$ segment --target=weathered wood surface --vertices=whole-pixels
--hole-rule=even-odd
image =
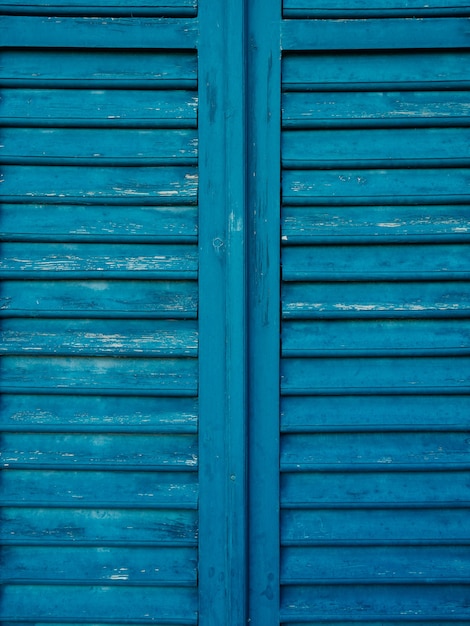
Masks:
[[[467,167],[470,163],[470,128],[414,129],[391,129],[318,130],[309,131],[303,130],[284,130],[283,135],[283,167],[289,169],[334,169],[340,167],[345,169],[354,168],[388,168]],[[6,135],[5,143],[9,140]]]
[[[98,467],[96,463],[87,470],[65,466],[57,463],[45,470],[39,463],[26,465],[21,469],[16,461],[10,461],[9,471],[5,472],[4,491],[4,505],[14,508],[32,507],[45,509],[49,508],[70,509],[70,516],[77,515],[72,511],[78,508],[90,510],[90,520],[94,509],[99,509],[102,513],[96,518],[105,517],[103,511],[107,509],[126,511],[139,510],[134,514],[138,520],[138,514],[142,513],[143,522],[150,517],[150,511],[186,510],[196,511],[198,504],[198,487],[197,462],[179,469],[172,465],[165,470],[161,467],[137,468],[126,468],[132,471],[123,471],[116,466]],[[112,541],[113,545],[119,543],[119,537],[115,537],[110,533],[108,539]],[[142,539],[137,532],[131,543],[138,543]],[[114,488],[117,482],[120,489]],[[73,540],[79,540],[78,534]],[[156,540],[154,547],[159,546]],[[54,512],[50,512],[51,520]]]
[[[287,357],[303,356],[307,357],[326,356],[357,356],[378,355],[382,356],[401,355],[421,356],[434,355],[456,356],[470,354],[470,323],[466,320],[447,319],[425,320],[347,320],[326,321],[322,320],[300,321],[285,321],[283,325],[282,346],[283,355]]]
[[[367,243],[372,240],[386,243],[399,242],[415,243],[428,242],[450,242],[467,241],[470,237],[470,214],[469,207],[465,205],[430,205],[426,206],[354,206],[332,207],[328,206],[316,207],[283,207],[282,216],[282,226],[283,230],[282,241],[284,245],[328,243]]]
[[[197,44],[197,21],[191,18],[176,18],[172,19],[157,17],[134,19],[127,9],[127,17],[71,17],[70,14],[65,16],[18,16],[14,15],[0,16],[0,36],[4,46],[13,47],[21,46],[27,48],[42,47],[46,44],[50,48],[93,48],[112,49],[123,48],[123,41],[126,48],[133,49],[145,48],[176,49],[195,49]]]
[[[170,129],[150,130],[138,129],[134,130],[124,129],[31,129],[5,128],[2,132],[2,144],[0,148],[0,160],[5,164],[67,165],[114,166],[124,165],[195,165],[197,161],[197,131]]]
[[[67,432],[77,433],[81,432],[104,433],[116,432],[123,433],[172,433],[193,434],[197,432],[198,412],[198,403],[196,398],[182,397],[171,398],[165,397],[126,396],[106,397],[89,394],[85,396],[63,396],[51,395],[31,396],[23,395],[4,395],[1,400],[1,429],[6,432],[50,432],[54,433]]]
[[[283,11],[284,17],[295,18],[381,17],[394,17],[401,16],[414,18],[431,15],[435,16],[470,15],[470,9],[466,0],[436,0],[425,2],[421,0],[375,0],[371,3],[367,0],[350,0],[346,2],[342,0],[302,0],[283,0]]]
[[[352,51],[347,54],[326,52],[322,53],[286,54],[283,61],[283,90],[288,91],[361,91],[372,92],[384,90],[391,91],[404,90],[413,92],[419,89],[434,91],[451,87],[460,91],[470,85],[469,54],[468,50],[448,51],[435,50],[423,52],[415,50],[411,52],[399,50],[388,55],[381,52],[366,51],[356,52]]]
[[[119,89],[60,89],[60,80],[56,89],[7,89],[3,89],[0,104],[0,121],[3,127],[15,126],[45,128],[147,128],[195,128],[197,121],[197,92],[188,90],[128,90],[124,92]]]
[[[115,206],[23,204],[21,205],[4,203],[0,215],[0,238],[4,241],[56,242],[60,243],[80,241],[102,243],[114,242],[139,243],[197,243],[197,206],[133,206],[132,208]]]
[[[126,89],[195,89],[197,85],[197,56],[190,52],[170,51],[122,50],[64,49],[59,52],[48,48],[42,49],[40,54],[36,51],[26,48],[12,49],[6,48],[1,51],[0,60],[0,82],[3,88],[9,86],[35,89],[44,87],[53,89],[68,87],[75,89],[104,89],[108,87]],[[8,29],[15,34],[15,30],[8,19]],[[123,40],[118,38],[121,46]],[[101,28],[100,33],[107,29]]]
[[[103,585],[91,586],[59,585],[6,585],[3,590],[2,619],[7,622],[13,619],[27,620],[32,612],[43,621],[53,620],[57,615],[61,615],[63,620],[77,620],[77,615],[84,624],[93,620],[106,622],[112,616],[114,620],[131,621],[143,624],[158,621],[162,624],[192,625],[197,625],[197,595],[195,589],[180,587]],[[180,618],[175,621],[175,606],[179,608],[178,614]]]
[[[282,293],[284,318],[360,318],[372,319],[376,318],[415,317],[460,317],[467,316],[470,309],[470,295],[465,282],[390,282],[370,281],[366,280],[362,282],[351,282],[335,283],[323,282],[301,283],[284,283]]]
[[[283,127],[288,128],[314,128],[318,129],[337,128],[398,127],[396,128],[437,127],[460,125],[467,127],[470,123],[470,104],[466,91],[389,91],[367,91],[347,93],[339,91],[326,91],[284,92],[283,97]]]
[[[0,291],[0,317],[37,317],[110,318],[154,318],[158,319],[173,318],[196,318],[198,298],[196,281],[145,280],[145,275],[141,274],[142,281],[116,280],[40,280],[36,281],[8,280],[3,282]],[[134,272],[133,279],[138,278],[139,274]]]
[[[59,0],[34,2],[22,0],[0,0],[0,11],[3,13],[41,15],[39,14],[68,15],[72,14],[81,15],[123,15],[136,17],[141,16],[177,16],[182,15],[195,16],[197,11],[197,0],[138,0],[134,2],[127,0],[100,0],[92,4],[87,4],[82,0]]]

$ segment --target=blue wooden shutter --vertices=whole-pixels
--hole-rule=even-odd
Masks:
[[[2,434],[2,590],[0,622],[10,624],[121,626],[132,624],[239,626],[385,624],[461,626],[469,622],[468,420],[469,416],[468,314],[469,140],[468,5],[460,1],[260,0],[233,2],[184,0],[12,2],[0,1],[2,161]]]
[[[470,78],[468,20],[448,16],[470,12],[463,3],[423,7],[421,3],[331,3],[285,0],[285,18],[298,18],[284,22],[283,56],[282,213],[281,509],[281,624],[465,624],[470,620],[468,578],[470,572],[468,490],[469,446],[468,433],[470,376],[468,318],[470,160],[468,87]],[[440,16],[428,19],[388,19],[394,15],[404,18],[420,13]]]
[[[197,63],[194,20],[197,8],[192,0],[141,2],[135,9],[127,2],[2,3],[2,59],[2,219],[2,413],[2,623],[120,623],[196,624],[197,618],[197,324]]]

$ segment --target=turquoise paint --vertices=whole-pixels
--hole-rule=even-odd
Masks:
[[[463,626],[469,622],[468,434],[470,409],[468,252],[469,222],[468,6],[462,2],[342,2],[253,0],[237,3],[185,0],[143,1],[133,8],[122,0],[103,0],[97,5],[60,1],[44,5],[0,1],[2,48],[2,245],[2,464],[2,623],[110,626],[137,624],[221,626],[330,626],[399,624]]]

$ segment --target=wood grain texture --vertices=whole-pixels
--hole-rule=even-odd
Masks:
[[[101,512],[97,519],[106,518],[105,510],[119,510],[130,512],[135,510],[141,513],[144,521],[152,511],[163,511],[171,509],[193,511],[197,510],[198,488],[197,465],[188,465],[183,469],[151,467],[147,469],[140,467],[128,468],[124,471],[118,467],[97,467],[96,463],[87,469],[82,469],[56,464],[48,469],[32,464],[20,468],[21,464],[11,461],[9,471],[5,472],[4,491],[4,504],[14,508],[32,507],[36,509],[57,508],[70,510],[78,508],[92,512],[99,508]],[[121,540],[110,533],[108,538],[118,545]],[[132,543],[138,542],[140,538],[137,532]],[[78,534],[74,540],[80,540]],[[119,490],[114,486],[119,483]],[[71,511],[70,516],[77,514]]]
[[[5,392],[28,393],[68,394],[72,392],[86,394],[91,392],[107,395],[179,395],[194,396],[197,391],[197,360],[192,358],[180,359],[168,359],[144,357],[136,359],[104,357],[99,358],[79,357],[4,356],[2,364],[3,388]]]
[[[421,0],[396,0],[392,2],[388,0],[376,0],[372,3],[364,0],[353,0],[349,2],[342,0],[335,0],[328,2],[321,0],[283,0],[283,15],[288,18],[363,17],[408,17],[417,18],[430,15],[437,16],[468,15],[470,11],[466,0],[435,0],[425,3]]]
[[[73,584],[82,583],[94,585],[104,584],[126,586],[157,584],[194,586],[196,582],[196,552],[193,548],[140,547],[128,548],[64,547],[54,555],[54,559],[50,559],[52,550],[48,547],[15,546],[4,549],[6,567],[3,573],[6,584],[13,582],[26,584],[40,577],[44,583],[55,584]],[[70,567],[70,562],[79,562],[82,566],[79,570]]]
[[[470,298],[466,284],[461,282],[396,282],[365,281],[356,283],[344,282],[340,284],[326,282],[304,283],[284,283],[282,290],[283,318],[354,318],[372,319],[376,318],[457,317],[467,316],[470,309]]]
[[[0,181],[5,202],[35,202],[68,203],[76,201],[94,204],[151,205],[184,204],[194,204],[197,199],[197,171],[196,167],[180,166],[145,167],[96,167],[82,168],[78,166],[38,165],[4,165],[0,171]]]
[[[139,0],[135,2],[129,2],[129,0],[100,0],[94,4],[87,5],[83,0],[63,0],[32,2],[27,2],[23,0],[1,0],[0,9],[2,13],[11,14],[39,15],[43,14],[64,15],[73,15],[96,16],[100,15],[113,16],[123,15],[128,17],[149,16],[195,16],[197,12],[197,0]]]
[[[372,396],[367,398],[367,405],[362,396],[297,396],[283,397],[281,404],[281,432],[319,433],[324,432],[382,432],[385,440],[387,432],[466,432],[470,426],[470,399],[469,395],[453,396],[451,400],[448,396],[432,394],[433,395],[397,396]]]
[[[466,92],[462,91],[362,91],[347,93],[339,91],[322,91],[284,92],[283,97],[283,127],[288,128],[312,128],[321,129],[345,127],[349,128],[388,127],[406,128],[427,127],[440,127],[458,125],[467,127],[470,122],[470,106]]]
[[[0,148],[0,159],[2,163],[9,164],[66,165],[115,166],[124,165],[195,165],[197,161],[197,132],[190,130],[168,129],[154,130],[104,129],[11,129],[7,128],[2,131],[2,144]]]
[[[23,47],[18,49],[3,49],[0,58],[0,80],[3,87],[9,86],[31,88],[59,88],[70,87],[75,88],[102,89],[106,87],[140,89],[194,89],[197,84],[196,54],[188,52],[149,51],[107,50],[94,50],[86,47],[82,50],[66,49],[59,52],[49,48],[42,49],[40,53],[36,50]],[[11,23],[7,21],[8,28],[14,33]]]
[[[5,46],[14,47],[21,46],[27,48],[42,47],[46,41],[48,47],[57,49],[70,47],[111,49],[123,47],[123,36],[126,48],[131,48],[190,49],[195,49],[197,40],[197,21],[190,18],[178,18],[172,19],[155,17],[135,19],[131,17],[90,17],[24,16],[8,15],[0,17],[0,35]]]
[[[0,317],[27,317],[104,318],[135,319],[146,318],[161,319],[170,318],[196,318],[198,298],[196,281],[171,281],[145,280],[141,281],[111,280],[72,280],[46,280],[31,281],[9,280],[2,283],[0,299]],[[133,274],[136,279],[138,274]]]
[[[45,89],[3,89],[0,104],[0,121],[4,127],[14,126],[48,128],[195,128],[197,112],[197,92],[188,90],[163,90],[77,89],[61,89],[57,84],[57,88]]]
[[[415,243],[430,242],[452,242],[467,241],[470,237],[469,207],[464,205],[404,206],[379,206],[369,207],[360,206],[336,207],[283,207],[282,216],[282,245],[337,243],[367,243],[372,240],[386,243],[399,242]]]
[[[181,397],[175,398],[162,397],[158,398],[128,396],[106,397],[89,394],[85,396],[58,396],[4,395],[1,401],[2,431],[7,432],[48,432],[52,433],[69,432],[77,433],[81,432],[104,433],[116,432],[125,433],[172,433],[193,434],[197,432],[198,412],[197,399]]]
[[[412,52],[396,50],[388,54],[371,51],[354,51],[334,53],[329,52],[298,54],[286,54],[283,58],[283,91],[354,91],[379,92],[383,90],[415,91],[421,89],[434,91],[451,87],[458,90],[466,88],[470,79],[468,51],[418,51],[410,41]],[[364,40],[359,37],[357,44],[362,45]],[[375,31],[381,35],[382,31],[379,29]],[[384,21],[379,24],[384,27]]]
[[[32,611],[42,620],[67,620],[79,618],[84,621],[113,619],[115,621],[140,620],[136,623],[150,623],[157,620],[161,623],[172,619],[176,625],[197,624],[197,597],[194,589],[173,587],[139,587],[93,586],[29,585],[6,585],[4,589],[4,599],[2,619],[7,621],[13,619],[27,619]]]
[[[197,243],[197,206],[133,206],[131,210],[127,207],[80,205],[10,204],[4,203],[0,215],[0,238],[4,241],[52,242],[63,243],[69,242],[124,243]]]
[[[81,508],[78,502],[75,508],[45,508],[5,507],[1,515],[2,525],[2,539],[5,544],[14,545],[43,545],[47,546],[74,545],[97,545],[102,546],[143,545],[193,546],[197,545],[197,512],[190,510],[174,510],[174,507],[158,510],[119,509]],[[137,537],[135,532],[136,528],[140,529]]]

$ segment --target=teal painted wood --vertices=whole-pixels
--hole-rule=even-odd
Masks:
[[[470,234],[469,206],[451,205],[429,205],[425,206],[378,206],[372,207],[362,206],[334,207],[330,206],[318,207],[283,207],[282,219],[284,245],[294,245],[312,243],[365,243],[371,240],[386,243],[425,243],[429,242],[444,243],[468,241]]]
[[[88,205],[66,205],[22,204],[20,213],[17,204],[8,204],[4,203],[0,217],[0,237],[2,241],[61,242],[129,243],[134,242],[167,244],[172,242],[197,244],[197,207],[180,205],[170,206],[133,206],[133,221],[129,220],[127,207],[92,206]]]
[[[368,396],[366,408],[362,396],[297,396],[283,397],[281,403],[281,430],[286,433],[295,432],[307,433],[324,432],[373,432],[379,430],[384,433],[391,431],[402,432],[454,432],[467,431],[470,424],[470,397],[466,395],[452,397],[452,403],[446,395],[434,395],[398,396]]]
[[[178,491],[178,511],[193,511],[190,517],[194,522],[196,531],[198,498],[198,486],[197,465],[188,466],[184,469],[149,467],[130,472],[112,466],[106,467],[94,465],[92,474],[83,468],[67,467],[47,468],[38,463],[31,463],[18,469],[11,469],[5,473],[5,506],[17,508],[44,508],[38,519],[45,515],[53,519],[56,514],[49,509],[68,509],[71,517],[75,515],[74,510],[78,508],[89,511],[88,517],[93,520],[93,510],[101,510],[97,520],[112,516],[111,509],[117,511],[116,517],[136,510],[135,517],[142,516],[142,529],[147,528],[143,535],[136,533],[136,527],[130,527],[126,530],[131,545],[146,545],[151,539],[152,525],[158,526],[155,522],[148,522],[148,528],[144,525],[145,520],[152,520],[153,511],[160,511],[160,517],[169,515],[175,504],[175,495],[171,493],[171,486]],[[174,539],[181,533],[181,528],[163,525],[160,529]],[[81,540],[79,528],[75,534],[71,534],[69,538],[73,545],[87,542],[84,535]],[[105,541],[122,548],[119,537],[110,532]],[[62,534],[51,535],[51,540],[67,539],[66,528]],[[115,480],[119,480],[120,490],[110,488]],[[75,571],[75,576],[85,576],[86,572]],[[172,542],[168,538],[164,543],[163,547]],[[10,543],[15,543],[15,537],[10,537]],[[100,546],[89,544],[98,551]],[[95,521],[95,527],[99,529],[99,521]],[[158,442],[158,437],[153,437],[153,442]],[[38,546],[43,544],[38,537]],[[92,475],[93,480],[85,480]],[[160,547],[155,543],[154,548]]]
[[[62,0],[34,2],[27,2],[23,0],[1,0],[0,5],[0,13],[9,14],[42,15],[58,15],[113,16],[123,15],[128,17],[149,16],[163,16],[167,17],[184,16],[195,16],[197,12],[197,0],[139,0],[135,2],[127,0],[100,0],[94,4],[87,5],[83,0]]]
[[[97,90],[75,89],[71,90],[43,89],[15,89],[3,89],[0,105],[0,120],[3,127],[15,126],[46,128],[120,128],[196,128],[197,96],[196,92],[182,89],[173,91],[167,90],[151,91],[147,90],[135,91],[128,89],[124,98],[121,90]]]
[[[71,87],[75,89],[85,88],[102,90],[106,88],[137,89],[150,90],[157,89],[195,89],[197,84],[197,59],[195,54],[191,52],[152,50],[123,50],[118,47],[115,51],[94,49],[91,45],[80,50],[66,48],[59,51],[48,48],[41,48],[40,55],[34,46],[11,49],[7,46],[1,51],[0,83],[3,88],[7,86],[36,89],[47,87],[53,89]],[[63,95],[59,92],[54,92],[56,109],[61,106]],[[116,44],[122,44],[122,37],[115,35],[112,40]],[[124,95],[122,106],[128,108],[130,99]],[[9,18],[5,18],[9,31],[15,32]],[[134,110],[140,103],[138,99],[131,105]],[[75,29],[80,32],[80,24],[75,24]],[[99,41],[97,31],[93,41]],[[15,28],[25,27],[21,22]],[[11,47],[19,43],[11,41]],[[69,36],[69,43],[75,40]]]
[[[0,184],[2,184],[3,196],[6,201],[20,203],[28,200],[41,203],[45,202],[70,204],[75,201],[87,202],[93,204],[135,205],[136,201],[142,205],[193,204],[197,202],[197,168],[182,166],[154,167],[122,167],[119,171],[114,167],[106,166],[100,167],[98,166],[83,170],[80,166],[38,165],[6,165],[1,168]]]
[[[145,280],[141,281],[117,280],[82,280],[41,280],[37,281],[11,280],[4,281],[2,285],[0,317],[36,317],[109,319],[107,318],[134,319],[196,318],[198,298],[196,281]]]
[[[247,2],[227,3],[199,0],[200,37],[199,60],[200,91],[199,146],[200,170],[200,295],[200,477],[201,483],[200,510],[199,617],[201,626],[219,626],[223,624],[245,624],[247,617],[247,457],[246,448],[247,426],[247,379],[246,328],[247,307],[246,288],[247,193],[246,152],[247,148],[246,99],[248,88],[246,81],[246,36]]]
[[[283,318],[322,318],[327,319],[351,317],[361,319],[408,317],[413,319],[417,318],[466,317],[470,309],[470,296],[465,282],[398,282],[370,281],[366,279],[357,283],[352,282],[330,283],[324,282],[302,283],[284,283],[282,287]]]
[[[439,16],[468,15],[470,11],[467,0],[440,0],[429,2],[423,2],[423,0],[399,0],[392,2],[388,0],[376,0],[372,3],[365,0],[355,0],[348,2],[341,0],[336,0],[332,2],[326,2],[322,0],[283,0],[283,16],[290,18],[312,18],[371,17],[394,17],[401,16],[406,17]]]
[[[45,40],[50,48],[122,48],[124,40],[126,48],[146,49],[195,49],[197,37],[197,21],[193,19],[143,18],[137,20],[133,18],[100,18],[100,33],[97,38],[97,24],[93,19],[76,17],[52,17],[6,16],[2,17],[0,11],[0,35],[3,45],[28,48],[43,47]]]
[[[441,40],[447,50],[432,49],[424,51],[413,48],[413,41],[405,42],[411,49],[410,53],[401,51],[398,46],[391,55],[384,55],[383,52],[366,49],[361,51],[352,50],[350,54],[323,52],[319,63],[319,52],[315,53],[307,50],[305,54],[286,54],[283,58],[283,90],[288,91],[300,91],[305,92],[316,91],[364,91],[370,93],[384,90],[388,92],[424,90],[434,92],[441,89],[454,88],[458,91],[468,87],[470,79],[468,50],[448,50],[454,46],[451,38],[443,37],[440,29]],[[346,32],[344,46],[348,47],[353,43],[346,40]],[[440,25],[441,29],[447,26],[446,22]],[[352,95],[353,104],[358,96]],[[460,45],[468,44],[467,38]],[[353,109],[350,115],[354,118]]]
[[[458,48],[468,46],[469,36],[468,27],[469,21],[468,17],[456,18],[443,18],[436,17],[417,19],[389,19],[329,20],[321,19],[299,20],[282,20],[282,47],[285,51],[342,50],[366,50],[371,49],[382,50],[409,49],[415,51],[422,49],[435,49]]]
[[[3,470],[1,527],[3,592],[0,613],[2,623],[146,624],[197,624],[198,445],[197,280],[197,73],[195,47],[196,20],[169,19],[85,20],[67,17],[62,2],[62,17],[51,18],[43,4],[35,10],[42,18],[4,17],[2,23],[13,46],[2,50],[2,115],[4,126],[2,190],[13,202],[2,205],[2,252],[7,276],[2,285],[3,343],[1,417]],[[143,2],[140,15],[165,15],[162,5],[148,9]],[[195,7],[170,1],[169,14]],[[129,15],[129,8],[118,1],[117,15]],[[86,14],[92,7],[84,5],[72,15]],[[111,2],[100,13],[114,16]],[[34,200],[35,186],[44,202]],[[70,51],[50,48],[70,44]],[[36,13],[24,6],[16,12]]]
[[[250,236],[248,241],[249,267],[249,333],[248,358],[250,382],[249,387],[249,506],[250,558],[249,621],[254,626],[276,625],[280,623],[279,608],[279,544],[279,287],[280,143],[279,129],[280,123],[281,72],[279,38],[281,2],[269,0],[248,0],[248,26],[248,126],[249,138],[247,161]]]
[[[1,429],[5,432],[45,432],[56,433],[73,431],[75,433],[82,432],[105,433],[113,432],[126,433],[172,433],[193,434],[197,432],[198,404],[196,398],[167,398],[122,396],[118,397],[86,396],[51,396],[5,395],[1,400]]]
[[[407,52],[401,50],[419,22],[383,19],[382,42],[373,37],[361,40],[375,20],[328,22],[293,20],[282,23],[286,48],[306,52],[284,55],[282,288],[281,433],[281,620],[282,624],[420,623],[454,624],[468,622],[466,556],[468,541],[468,334],[465,329],[469,291],[464,265],[461,276],[454,263],[465,257],[467,177],[456,143],[447,155],[460,165],[447,167],[441,139],[465,133],[469,112],[438,83],[443,76],[458,89],[467,82],[466,49],[453,52],[446,32],[438,43],[437,26],[447,24],[468,48],[467,21],[433,19],[426,22]],[[386,43],[393,53],[353,52],[359,43],[376,50]],[[419,52],[426,35],[429,48],[448,46],[447,50]],[[447,128],[440,113],[446,110],[455,121]],[[435,165],[428,169],[426,158],[435,159]],[[313,54],[308,47],[327,52]]]
[[[2,163],[11,164],[117,166],[124,163],[128,165],[197,165],[197,133],[193,131],[172,129],[156,130],[123,130],[55,129],[15,129],[3,129],[0,156]]]
[[[310,128],[325,129],[333,127],[363,128],[372,127],[380,128],[389,127],[405,128],[455,126],[468,127],[470,106],[466,92],[450,91],[441,92],[437,91],[399,91],[346,93],[333,91],[325,92],[287,92],[283,94],[283,125],[287,128]],[[375,76],[371,76],[371,80],[375,80]]]

